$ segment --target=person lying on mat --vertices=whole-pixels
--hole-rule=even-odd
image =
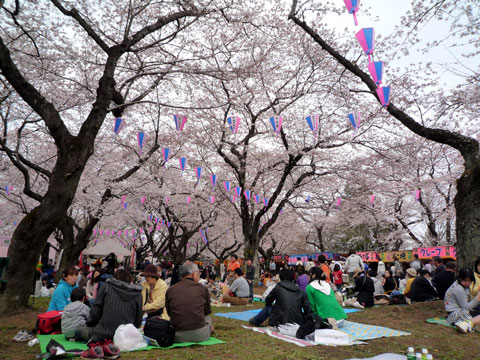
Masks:
[[[310,282],[306,288],[306,294],[312,310],[314,314],[323,319],[332,318],[338,321],[347,319],[345,312],[337,301],[332,287],[325,279],[327,274],[323,272],[321,268],[317,267],[313,267],[310,271]]]
[[[200,273],[197,265],[192,262],[188,261],[179,267],[179,273],[181,280],[167,290],[165,304],[167,312],[170,317],[170,321],[176,328],[174,342],[178,343],[187,342],[202,342],[207,340],[214,331],[211,317],[210,298],[209,292],[207,287],[198,283],[200,279]]]
[[[445,293],[445,309],[448,315],[447,318],[447,322],[451,325],[455,325],[458,331],[464,333],[473,332],[475,328],[480,329],[480,314],[472,318],[472,310],[476,307],[480,305],[480,292],[471,300],[469,302],[469,290],[474,278],[474,272],[468,268],[464,268],[459,271],[457,279]]]
[[[70,297],[72,290],[78,287],[76,283],[78,275],[78,271],[75,267],[70,267],[65,270],[63,274],[63,279],[59,283],[57,287],[54,292],[47,311],[63,311],[66,305],[71,303]]]
[[[306,296],[294,282],[294,275],[292,270],[288,269],[282,269],[279,274],[281,280],[272,290],[265,300],[265,307],[255,316],[249,319],[249,323],[256,326],[261,324],[268,319],[268,325],[276,327],[282,324],[293,323],[301,325],[307,320],[311,320],[313,316],[309,301]]]
[[[142,284],[142,297],[143,311],[148,314],[148,317],[159,316],[167,320],[168,319],[165,311],[164,313],[165,301],[165,295],[168,287],[165,282],[161,279],[156,265],[152,264],[148,264],[145,268],[141,275],[145,277],[145,280]]]
[[[247,280],[243,276],[243,270],[237,267],[234,271],[234,280],[232,284],[229,288],[226,294],[224,294],[222,298],[222,302],[227,303],[234,305],[247,305],[249,300],[250,289]]]

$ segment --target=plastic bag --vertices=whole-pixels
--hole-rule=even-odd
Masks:
[[[148,346],[139,330],[132,324],[121,324],[115,332],[113,340],[115,345],[117,345],[121,351],[130,351]]]
[[[41,287],[40,292],[40,297],[46,297],[50,296],[50,294],[49,290],[45,287]]]

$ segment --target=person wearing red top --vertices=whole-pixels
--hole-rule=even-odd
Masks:
[[[232,254],[227,268],[227,275],[228,273],[227,281],[229,285],[233,282],[234,278],[234,274],[235,270],[236,269],[241,267],[239,262],[236,260],[238,260],[238,256],[236,254]]]
[[[333,274],[334,284],[335,284],[338,291],[340,291],[341,290],[343,285],[343,281],[342,277],[343,273],[340,269],[340,265],[339,264],[335,264]]]
[[[318,258],[319,264],[320,262],[319,266],[324,273],[326,274],[326,278],[325,281],[330,284],[331,282],[331,272],[329,267],[326,263],[326,257],[323,255],[319,255]]]

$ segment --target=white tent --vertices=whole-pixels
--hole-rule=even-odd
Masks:
[[[123,260],[123,258],[127,256],[131,256],[132,252],[124,247],[116,240],[112,238],[105,239],[100,239],[95,246],[89,248],[84,250],[83,254],[85,255],[102,256],[106,256],[112,252],[116,255],[119,260]]]

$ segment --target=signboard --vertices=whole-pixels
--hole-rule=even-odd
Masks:
[[[322,252],[318,253],[313,253],[314,259],[318,260],[318,256],[320,255],[324,255],[327,261],[328,260],[339,260],[340,256],[339,255],[332,252]]]
[[[357,255],[361,256],[363,262],[379,262],[380,258],[380,256],[377,252],[371,251],[367,252],[358,252]]]
[[[413,250],[404,250],[402,251],[398,251],[384,252],[380,253],[380,257],[382,261],[386,263],[389,262],[394,262],[393,257],[397,255],[399,262],[409,262],[413,261]]]
[[[296,265],[297,261],[298,261],[297,258],[300,258],[301,260],[304,264],[307,262],[308,262],[308,255],[304,254],[302,255],[289,255],[288,260],[288,265]]]
[[[421,259],[430,259],[434,257],[435,256],[439,256],[442,258],[449,258],[456,259],[456,248],[452,246],[441,246],[437,247],[416,248],[413,250],[413,254],[418,254],[420,260]]]
[[[274,255],[273,257],[273,261],[276,262],[282,262],[283,260],[283,255]]]

